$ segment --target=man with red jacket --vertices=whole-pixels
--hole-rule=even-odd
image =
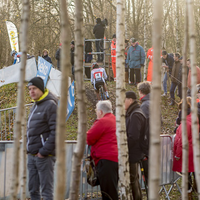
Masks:
[[[112,103],[108,100],[103,101],[99,101],[96,106],[96,111],[97,119],[93,125],[87,133],[87,144],[91,146],[91,155],[95,162],[98,177],[100,184],[101,191],[103,200],[118,200],[118,151],[116,133],[116,119],[112,112]]]

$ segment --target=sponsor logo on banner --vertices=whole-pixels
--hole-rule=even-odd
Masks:
[[[42,78],[44,82],[44,86],[46,87],[46,85],[50,71],[51,71],[52,64],[48,62],[44,59],[42,57],[38,57],[38,69],[36,77],[37,76],[38,76]]]
[[[66,122],[73,111],[75,107],[75,102],[74,87],[74,81],[73,81],[70,86],[68,90],[68,100],[67,109],[67,113]]]

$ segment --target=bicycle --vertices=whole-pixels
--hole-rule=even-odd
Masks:
[[[101,99],[102,100],[107,100],[107,97],[105,91],[102,84],[101,86],[100,84],[99,89],[99,91]]]

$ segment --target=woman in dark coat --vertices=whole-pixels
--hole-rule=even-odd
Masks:
[[[50,63],[52,63],[51,59],[48,55],[49,53],[50,52],[46,49],[43,50],[43,56],[42,54],[43,59],[44,59]]]

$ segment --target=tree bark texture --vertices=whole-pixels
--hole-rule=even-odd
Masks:
[[[24,109],[24,116],[22,120],[21,128],[22,132],[22,168],[23,166],[21,181],[21,200],[25,200],[26,198],[26,192],[27,176],[26,178],[27,170],[27,155],[26,144],[27,140],[26,129],[26,109]]]
[[[185,14],[185,25],[184,30],[185,34],[184,39],[183,58],[182,75],[182,96],[183,100],[182,107],[182,114],[181,118],[182,124],[182,153],[183,157],[182,162],[182,176],[183,174],[182,181],[182,199],[187,199],[188,195],[187,193],[188,187],[188,145],[187,126],[186,120],[187,112],[187,104],[186,100],[187,96],[187,65],[186,65],[188,49],[188,11],[187,2],[184,3],[186,3]]]
[[[11,192],[11,200],[16,200],[17,198],[17,191],[19,184],[18,180],[19,174],[19,160],[20,146],[21,128],[21,122],[25,116],[24,115],[25,94],[24,91],[25,83],[25,72],[26,68],[27,52],[27,42],[29,18],[29,14],[30,8],[29,0],[23,0],[23,9],[21,23],[20,37],[22,53],[21,59],[20,76],[20,80],[18,84],[17,106],[17,111],[15,123],[14,128],[14,138],[13,159],[12,179]]]
[[[128,151],[125,120],[125,109],[124,105],[125,99],[125,73],[124,69],[125,63],[124,46],[125,20],[125,8],[124,1],[122,0],[117,0],[117,19],[116,30],[117,34],[116,47],[116,81],[117,79],[116,86],[116,130],[118,145],[118,149],[119,157],[118,155],[119,167],[119,188],[121,191],[121,199],[123,200],[132,199],[132,194],[130,188],[130,175],[129,170]]]
[[[151,200],[155,200],[159,199],[159,193],[158,195],[160,180],[160,144],[161,122],[160,118],[161,114],[161,105],[160,107],[161,99],[161,63],[160,54],[162,35],[162,31],[163,1],[161,0],[154,0],[153,3],[153,27],[152,25],[153,36],[152,38],[154,51],[153,60],[154,65],[153,68],[153,72],[152,87],[150,101],[150,147],[149,170],[149,199]]]
[[[196,71],[197,73],[196,66],[196,34],[195,30],[194,13],[194,1],[192,0],[188,0],[188,4],[189,22],[188,20],[189,26],[189,40],[190,52],[191,72],[191,82],[192,86],[191,90],[192,96],[192,110],[191,108],[192,116],[192,131],[193,149],[194,159],[195,173],[198,189],[198,199],[200,200],[200,154],[199,135],[198,125],[197,114],[196,91],[197,78]]]
[[[81,166],[81,161],[83,157],[85,147],[86,143],[87,120],[86,109],[86,104],[85,87],[83,77],[83,29],[82,31],[83,23],[83,9],[82,0],[75,0],[75,67],[76,89],[77,93],[78,115],[78,130],[77,143],[73,156],[72,171],[71,180],[70,191],[70,199],[78,199],[79,191],[80,178]]]
[[[54,199],[56,200],[60,199],[64,199],[65,195],[66,181],[66,173],[65,169],[66,157],[65,140],[66,128],[66,116],[67,106],[68,88],[68,84],[69,70],[71,66],[70,59],[70,35],[69,18],[67,8],[66,0],[60,0],[60,7],[61,29],[61,41],[62,45],[61,56],[61,69],[62,73],[61,82],[61,91],[60,104],[58,108],[57,115],[56,137],[56,171],[57,177],[56,175],[55,194]]]

